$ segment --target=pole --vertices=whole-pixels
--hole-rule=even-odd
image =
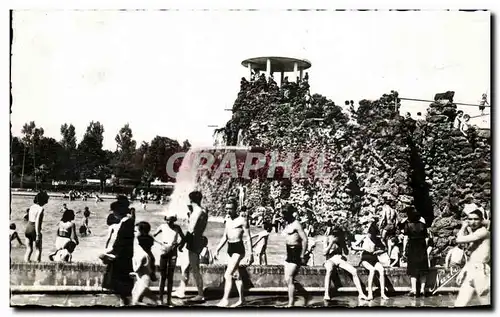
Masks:
[[[37,191],[37,180],[36,171],[35,154],[35,150],[34,141],[32,145],[33,157],[34,171],[35,187],[35,191]]]
[[[25,166],[26,149],[25,147],[24,147],[23,146],[24,151],[23,152],[23,156],[22,171],[20,185],[21,190],[23,187],[24,168]]]
[[[414,98],[404,98],[400,97],[399,99],[404,100],[414,101],[425,102],[436,102],[433,100],[416,99]],[[478,107],[480,105],[475,104],[461,103],[454,102],[452,103],[457,105],[472,106],[476,106]],[[488,106],[484,106],[487,107],[491,107],[489,104]]]

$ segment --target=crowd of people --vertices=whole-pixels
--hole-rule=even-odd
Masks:
[[[249,211],[240,205],[238,197],[229,197],[225,204],[225,230],[215,250],[208,250],[208,240],[205,234],[208,221],[208,214],[202,203],[203,197],[199,190],[189,193],[188,212],[188,225],[185,232],[176,222],[176,215],[165,216],[165,222],[153,232],[150,223],[142,221],[136,224],[134,210],[125,196],[120,196],[111,204],[107,222],[109,229],[104,251],[99,257],[106,266],[102,287],[112,290],[120,296],[124,305],[140,305],[146,297],[163,305],[165,293],[167,306],[173,304],[172,297],[184,298],[190,271],[194,277],[198,294],[188,302],[200,303],[205,301],[200,264],[210,264],[219,258],[222,249],[226,243],[229,258],[224,276],[225,281],[223,297],[217,306],[229,307],[229,295],[234,281],[239,294],[238,301],[231,306],[237,307],[245,303],[243,284],[239,266],[253,264],[256,256],[258,264],[267,264],[267,248],[272,230],[280,231],[285,238],[286,258],[284,264],[284,280],[288,288],[288,306],[294,306],[296,294],[303,295],[306,306],[310,296],[296,278],[300,267],[308,264],[312,250],[318,240],[314,228],[301,221],[297,208],[290,204],[280,207],[279,227],[268,221],[260,221],[263,231],[252,236]],[[331,277],[334,270],[343,270],[351,275],[361,300],[373,300],[373,284],[375,275],[379,275],[380,295],[383,300],[388,298],[385,285],[385,271],[387,267],[398,267],[404,261],[411,280],[411,296],[430,295],[426,285],[426,276],[430,268],[429,252],[432,242],[425,221],[412,206],[404,210],[408,218],[399,223],[390,208],[385,208],[380,218],[365,221],[361,235],[353,237],[338,226],[338,219],[332,218],[324,224],[323,245],[324,265],[326,269],[324,300],[330,300]],[[476,293],[482,303],[487,303],[490,289],[490,227],[484,211],[475,204],[468,204],[462,213],[467,217],[456,237],[457,247],[450,250],[446,258],[446,267],[457,267],[457,283],[461,285],[455,306],[466,306]],[[35,248],[37,261],[41,261],[44,208],[49,198],[46,192],[40,192],[35,196],[33,205],[29,208],[25,234],[26,251],[25,261],[29,261]],[[72,253],[79,242],[74,221],[75,213],[63,205],[61,220],[58,224],[56,248],[48,257],[52,260],[70,262]],[[356,269],[347,259],[349,249],[361,252],[360,265],[369,271],[366,295]],[[151,282],[156,281],[156,260],[151,250],[155,243],[159,244],[161,251],[159,262],[160,286],[159,299],[150,289]],[[189,261],[181,264],[181,283],[173,294],[173,276],[179,254],[187,254]],[[11,225],[10,241],[16,240],[22,244],[15,227]],[[90,213],[88,208],[83,211],[88,224]]]

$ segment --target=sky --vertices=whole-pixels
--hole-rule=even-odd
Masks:
[[[213,130],[208,125],[224,125],[232,114],[224,108],[231,108],[239,90],[240,77],[247,76],[247,70],[240,64],[244,59],[260,56],[284,56],[307,59],[313,64],[308,71],[311,93],[320,93],[340,105],[346,100],[375,99],[392,90],[397,90],[403,98],[433,99],[435,93],[454,90],[456,102],[478,104],[482,93],[490,93],[490,12],[447,12],[443,11],[399,12],[377,11],[357,12],[273,11],[15,11],[13,15],[13,36],[11,73],[13,102],[11,119],[13,135],[21,135],[22,124],[31,121],[44,128],[46,136],[60,140],[60,125],[70,122],[75,126],[79,143],[90,121],[100,121],[104,126],[104,149],[116,150],[115,135],[124,124],[129,123],[138,144],[160,135],[181,141],[188,139],[195,146],[211,145]],[[429,103],[403,101],[401,112],[424,113]],[[489,126],[489,115],[473,121],[480,126]],[[473,116],[479,114],[477,107],[458,107]]]

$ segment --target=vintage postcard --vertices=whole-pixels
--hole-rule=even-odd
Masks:
[[[166,10],[13,10],[11,16],[10,249],[10,304],[14,307],[125,307],[277,308],[442,307],[491,307],[490,227],[492,194],[491,151],[491,12],[484,10]]]

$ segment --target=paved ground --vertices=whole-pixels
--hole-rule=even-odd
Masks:
[[[352,295],[348,296],[344,295],[335,298],[329,302],[324,302],[321,296],[314,296],[307,306],[314,307],[452,307],[456,296],[447,294],[424,298],[416,298],[400,295],[392,297],[388,300],[383,300],[376,298],[371,301],[359,301],[357,297]],[[11,306],[19,307],[27,305],[50,306],[68,307],[89,306],[102,306],[115,307],[119,306],[119,301],[117,297],[112,295],[50,295],[46,294],[34,295],[11,295]],[[285,294],[271,295],[247,296],[246,308],[255,307],[284,307],[287,302],[287,298]],[[206,303],[198,305],[189,305],[180,300],[176,299],[174,304],[177,306],[186,307],[194,306],[213,307],[218,303],[218,298],[208,299]],[[299,297],[296,306],[303,306],[303,299]],[[230,304],[236,303],[236,298],[230,298]],[[478,301],[474,301],[471,305],[479,305]]]

